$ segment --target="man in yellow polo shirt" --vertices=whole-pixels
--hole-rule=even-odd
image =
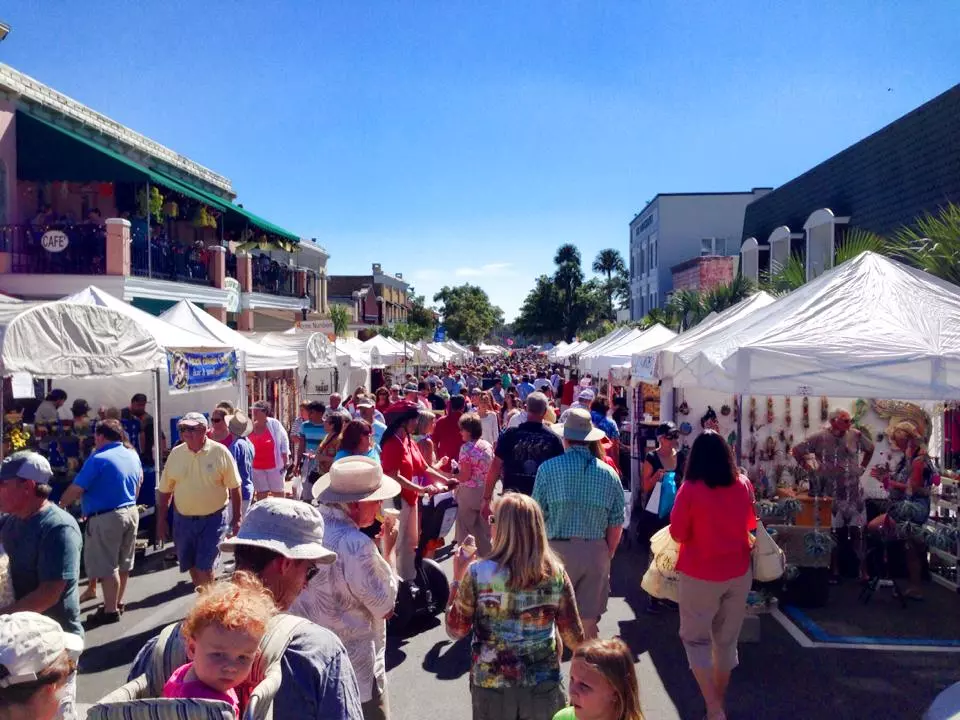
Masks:
[[[241,517],[241,499],[239,471],[233,456],[225,446],[208,438],[206,418],[201,413],[191,412],[184,415],[178,423],[178,430],[183,442],[172,449],[164,467],[158,488],[157,507],[157,530],[160,543],[166,542],[169,535],[167,516],[171,498],[174,505],[174,539],[180,570],[189,572],[193,583],[197,587],[211,582],[225,520],[225,511],[229,500],[232,510],[232,535],[238,531]]]

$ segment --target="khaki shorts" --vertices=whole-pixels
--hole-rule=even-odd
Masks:
[[[90,517],[87,522],[83,547],[85,568],[87,575],[92,578],[102,578],[111,576],[115,571],[130,572],[134,568],[135,547],[139,517],[136,505],[126,507]]]
[[[533,687],[522,686],[503,688],[487,688],[471,687],[473,720],[502,720],[506,718],[525,720],[551,720],[566,704],[565,694],[560,682],[543,682]]]
[[[560,557],[573,586],[580,615],[585,620],[597,620],[606,610],[610,587],[610,559],[608,546],[605,540],[588,540],[576,538],[567,540],[550,540],[550,546]]]

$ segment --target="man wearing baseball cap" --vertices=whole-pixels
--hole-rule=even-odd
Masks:
[[[236,534],[219,545],[222,552],[234,554],[236,570],[254,574],[274,596],[279,611],[286,612],[322,566],[329,566],[337,561],[337,554],[324,547],[324,519],[318,510],[305,502],[286,498],[268,497],[251,506]],[[280,661],[281,681],[273,702],[273,716],[277,718],[330,718],[334,720],[363,720],[356,674],[343,645],[333,632],[313,623],[303,623],[293,630]],[[133,678],[145,672],[152,662],[157,639],[153,638],[140,650],[128,677]]]
[[[550,428],[561,435],[566,449],[563,455],[544,462],[537,472],[532,495],[543,511],[546,528],[551,547],[562,559],[575,591],[586,637],[597,637],[599,618],[606,609],[609,592],[610,565],[620,540],[625,512],[624,490],[615,470],[592,454],[590,443],[604,439],[604,432],[594,427],[589,411],[575,407],[567,412],[566,423]]]
[[[0,512],[10,514],[0,528],[0,542],[8,553],[15,600],[13,604],[0,608],[0,615],[28,611],[45,615],[82,641],[83,631],[81,623],[77,582],[79,577],[82,538],[76,519],[48,500],[51,490],[49,482],[53,474],[46,457],[31,451],[20,451],[8,456],[0,465]],[[75,681],[71,679],[63,699],[72,706],[75,695]]]
[[[167,540],[169,533],[167,518],[171,498],[174,503],[174,539],[181,572],[188,571],[195,586],[205,585],[213,580],[213,570],[218,553],[218,545],[224,524],[227,504],[231,505],[231,531],[236,534],[242,517],[241,482],[237,465],[227,447],[207,437],[207,420],[201,413],[189,412],[178,421],[178,431],[183,442],[171,450],[163,470],[157,493],[157,533],[161,544]]]
[[[57,622],[46,616],[28,611],[0,615],[0,717],[21,717],[33,720],[52,720],[57,717],[75,717],[72,702],[66,703],[64,695],[68,694],[71,682],[75,682],[76,661],[83,649],[83,640],[74,634],[65,632]]]

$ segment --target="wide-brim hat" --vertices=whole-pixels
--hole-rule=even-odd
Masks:
[[[557,423],[550,426],[551,430],[564,439],[582,442],[589,442],[598,441],[606,438],[606,433],[593,425],[591,417],[588,411],[579,408],[575,408],[567,411],[567,415],[563,424]]]
[[[372,458],[360,455],[344,457],[333,463],[329,472],[318,479],[313,486],[313,496],[319,503],[341,503],[375,501],[387,499],[397,496],[401,490],[400,484],[392,478],[384,475],[380,463]]]
[[[237,411],[227,418],[228,429],[231,434],[237,437],[246,437],[252,432],[253,426],[252,420],[242,411]]]
[[[224,552],[233,552],[236,547],[244,545],[263,548],[295,560],[311,560],[321,564],[332,564],[337,560],[337,554],[323,545],[324,521],[318,509],[303,501],[279,497],[268,497],[252,505],[247,512],[236,535],[220,543],[219,549]]]

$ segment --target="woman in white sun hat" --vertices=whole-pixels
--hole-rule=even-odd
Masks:
[[[60,712],[68,694],[67,685],[75,676],[76,660],[83,649],[83,641],[79,636],[64,632],[56,621],[34,612],[18,612],[0,616],[0,717],[4,720],[51,720],[57,716],[75,718],[72,702]]]
[[[344,645],[357,676],[365,720],[388,718],[385,657],[386,619],[393,613],[398,589],[398,579],[371,539],[361,530],[375,522],[383,501],[400,494],[400,483],[383,473],[380,463],[370,457],[354,455],[335,461],[328,472],[313,485],[313,492],[325,521],[323,546],[337,553],[337,561],[333,565],[322,566],[291,608],[290,612],[308,619],[336,633]]]

